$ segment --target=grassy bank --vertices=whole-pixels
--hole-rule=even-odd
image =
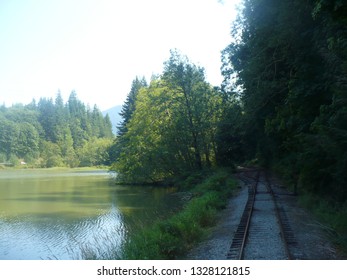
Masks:
[[[229,171],[223,170],[219,170],[202,179],[200,175],[193,175],[187,179],[181,184],[189,194],[190,199],[182,210],[169,218],[158,222],[149,228],[145,228],[138,232],[134,233],[124,245],[122,259],[181,259],[189,250],[206,236],[210,227],[214,225],[217,212],[225,207],[228,199],[236,188],[237,184],[232,178]],[[196,183],[190,186],[190,182]]]
[[[347,205],[338,205],[323,198],[306,193],[300,195],[299,200],[300,204],[307,209],[316,216],[321,223],[324,230],[328,232],[332,240],[341,250],[343,254],[347,256]]]
[[[289,190],[295,191],[295,185],[298,185],[298,196],[300,205],[306,209],[316,217],[321,224],[321,227],[328,233],[330,238],[341,250],[347,257],[347,202],[340,203],[330,197],[316,194],[305,185],[304,186],[299,177],[295,177],[291,175],[291,171],[286,165],[277,165],[272,168],[276,174],[280,174],[282,180]]]

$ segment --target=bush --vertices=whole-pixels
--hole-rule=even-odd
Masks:
[[[206,236],[207,228],[213,226],[216,220],[216,215],[219,210],[225,207],[228,197],[236,186],[235,182],[226,171],[220,171],[215,173],[194,188],[194,198],[190,200],[180,212],[165,220],[157,222],[151,227],[135,233],[130,238],[123,248],[123,259],[176,259],[181,257],[198,242]],[[191,182],[192,178],[187,180]]]
[[[333,240],[336,244],[340,245],[343,250],[347,253],[347,204],[342,206],[331,201],[324,200],[318,196],[306,193],[300,197],[300,204],[310,210],[320,221],[328,226],[326,229],[328,230]]]

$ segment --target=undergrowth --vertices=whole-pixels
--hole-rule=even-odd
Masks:
[[[149,228],[145,228],[133,234],[124,245],[122,259],[177,259],[181,258],[195,245],[205,237],[210,227],[214,225],[217,212],[225,207],[228,199],[237,185],[235,180],[232,179],[229,170],[218,170],[204,178],[195,174],[183,182],[184,188],[190,192],[192,197],[182,210],[167,219],[157,222]],[[189,188],[187,182],[192,183],[192,181],[197,184]]]
[[[326,225],[325,229],[329,234],[334,242],[340,247],[343,252],[347,255],[347,204],[343,205],[337,205],[337,204],[314,195],[305,193],[301,195],[299,200],[301,205],[308,209],[317,217],[319,221]]]

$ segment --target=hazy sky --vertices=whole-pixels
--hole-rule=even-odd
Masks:
[[[33,98],[50,97],[54,99],[59,89],[66,102],[71,91],[75,90],[79,99],[86,104],[97,105],[102,110],[122,104],[130,89],[131,83],[135,76],[145,76],[149,82],[151,74],[161,74],[163,62],[169,58],[169,49],[178,49],[194,63],[205,68],[207,80],[214,85],[220,85],[222,78],[220,74],[220,52],[230,41],[230,25],[236,14],[235,5],[240,0],[61,0],[0,0],[0,103],[10,107],[13,103],[30,103]]]

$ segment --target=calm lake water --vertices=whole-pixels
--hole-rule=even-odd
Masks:
[[[162,188],[118,186],[111,181],[110,176],[106,171],[86,171],[70,170],[66,171],[48,170],[0,170],[0,259],[28,260],[33,259],[80,259],[92,257],[101,258],[111,258],[110,252],[121,252],[121,246],[130,232],[151,223],[160,217],[168,215],[179,207],[179,200],[174,193],[174,189]]]

